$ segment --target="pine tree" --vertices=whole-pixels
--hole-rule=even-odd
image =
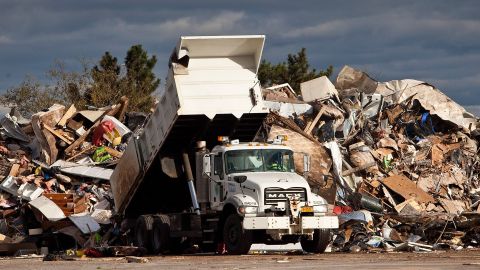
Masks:
[[[97,107],[102,107],[118,102],[122,94],[120,90],[120,72],[121,68],[116,57],[114,57],[107,51],[102,57],[98,65],[94,66],[91,71],[91,74],[93,82],[92,86],[85,95],[85,99],[87,100],[87,104]]]
[[[127,96],[129,99],[129,104],[130,110],[148,111],[152,108],[154,99],[153,99],[152,95],[159,85],[161,80],[156,78],[153,69],[157,61],[155,56],[148,57],[147,52],[143,49],[141,45],[133,45],[128,51],[125,59],[126,75],[124,79],[123,78],[122,94]]]
[[[262,60],[258,73],[258,77],[263,87],[267,87],[276,84],[289,83],[292,88],[298,93],[300,92],[300,83],[322,76],[330,77],[333,72],[333,66],[329,65],[326,70],[321,70],[317,73],[316,69],[311,69],[307,56],[305,47],[303,48],[296,54],[289,54],[287,58],[287,62],[282,62],[275,65],[265,60]]]

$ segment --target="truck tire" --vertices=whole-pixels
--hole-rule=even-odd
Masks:
[[[170,237],[170,221],[168,216],[164,215],[156,215],[153,223],[152,234],[152,251],[155,255],[160,253],[163,254],[169,251]]]
[[[243,225],[242,218],[236,214],[230,214],[225,221],[223,231],[223,239],[227,253],[227,254],[236,255],[247,254],[249,251],[252,244],[252,236],[250,231],[243,229]]]
[[[135,229],[134,245],[138,247],[142,247],[148,250],[149,251],[151,251],[151,241],[152,231],[154,219],[152,216],[148,215],[143,215],[139,217],[138,217],[136,222]]]
[[[303,250],[310,253],[323,253],[327,247],[330,241],[330,230],[326,229],[318,229],[314,231],[313,238],[312,240],[308,240],[304,238],[301,239],[301,245]]]

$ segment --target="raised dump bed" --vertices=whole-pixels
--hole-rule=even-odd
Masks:
[[[111,178],[111,184],[117,213],[136,215],[143,213],[153,213],[163,207],[172,211],[177,211],[191,204],[185,182],[176,178],[181,178],[182,172],[173,172],[179,177],[173,177],[162,170],[162,157],[172,157],[173,163],[182,152],[192,151],[196,141],[205,140],[209,147],[215,144],[217,136],[225,135],[245,141],[249,141],[253,139],[267,112],[262,100],[260,87],[256,77],[261,58],[265,37],[261,35],[249,36],[203,36],[181,37],[172,54],[165,90],[153,112],[140,132],[131,138],[126,149]]]

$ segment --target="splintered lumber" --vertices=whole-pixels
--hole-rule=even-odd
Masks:
[[[124,122],[123,121],[125,117],[125,113],[126,113],[129,101],[129,100],[126,96],[122,96],[120,101],[121,105],[121,106],[118,113],[117,114],[117,118],[120,122]]]
[[[267,122],[271,124],[276,122],[280,123],[289,129],[296,132],[305,137],[312,142],[317,145],[323,145],[311,135],[305,132],[292,121],[291,119],[285,118],[281,116],[275,112],[271,112],[267,118]]]
[[[73,141],[72,141],[61,134],[55,130],[51,127],[46,124],[42,124],[43,127],[49,131],[54,135],[62,140],[68,144],[72,144]]]
[[[72,104],[65,113],[57,124],[58,126],[63,127],[65,126],[69,118],[70,119],[77,111],[76,107]]]
[[[76,154],[67,159],[66,161],[70,161],[78,157],[91,150],[96,148],[97,147],[92,145],[88,147],[87,147]]]
[[[371,163],[364,164],[364,165],[349,169],[342,172],[342,176],[347,176],[360,171],[364,170],[368,168],[376,165],[376,162],[369,162]]]
[[[109,147],[105,147],[105,150],[112,156],[117,158],[121,158],[123,154],[123,153],[114,149]]]
[[[309,123],[305,129],[304,131],[308,134],[311,134],[312,131],[315,126],[316,125],[323,114],[325,110],[325,108],[323,105],[320,110],[313,121],[314,122]]]
[[[10,170],[9,175],[10,176],[14,176],[14,177],[18,176],[20,168],[20,164],[14,163],[16,164],[13,164]]]
[[[40,159],[44,161],[48,164],[50,164],[56,160],[58,154],[58,150],[56,146],[56,137],[49,131],[43,128],[42,129],[42,124],[46,124],[50,126],[55,126],[64,114],[64,105],[54,104],[47,111],[43,111],[33,114],[31,120],[32,127],[34,131],[35,136],[38,141],[40,145],[41,149]]]
[[[101,122],[101,121],[105,115],[109,115],[112,116],[116,114],[120,110],[121,104],[117,104],[109,110],[104,111],[104,112],[90,128],[75,141],[68,147],[65,150],[65,154],[69,154],[75,149],[82,143],[83,143],[88,136]]]

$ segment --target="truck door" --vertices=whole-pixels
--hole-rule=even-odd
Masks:
[[[224,166],[223,161],[223,153],[218,153],[211,156],[212,160],[211,159],[211,164],[213,164],[213,173],[211,177],[213,181],[210,182],[210,200],[212,209],[221,209],[224,198],[225,174]]]

